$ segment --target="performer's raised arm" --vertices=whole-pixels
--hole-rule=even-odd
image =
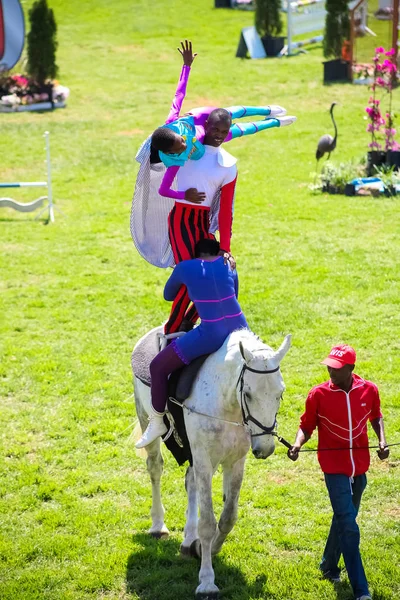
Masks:
[[[167,124],[179,118],[181,109],[186,92],[191,66],[197,53],[193,54],[192,49],[192,42],[185,39],[185,42],[181,42],[182,49],[178,47],[178,50],[182,56],[183,60],[183,66],[176,91],[169,114],[165,122]]]

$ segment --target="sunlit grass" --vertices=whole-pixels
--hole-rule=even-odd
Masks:
[[[192,38],[198,55],[193,68],[185,108],[205,104],[280,103],[299,118],[294,126],[233,142],[228,149],[239,158],[239,178],[235,208],[233,245],[241,280],[241,304],[251,326],[265,341],[277,348],[286,333],[293,333],[293,346],[282,367],[287,389],[279,416],[279,432],[293,440],[308,389],[327,376],[319,362],[334,342],[347,341],[359,351],[358,372],[379,384],[389,441],[400,441],[399,378],[399,273],[398,200],[312,195],[309,190],[317,141],[324,132],[333,133],[327,109],[336,100],[339,137],[333,160],[344,161],[362,156],[367,148],[364,113],[369,91],[361,86],[322,86],[322,48],[291,59],[251,61],[234,58],[241,28],[252,23],[252,12],[214,10],[212,0],[155,2],[53,1],[59,34],[60,81],[72,89],[67,109],[48,114],[1,115],[2,143],[0,147],[1,180],[36,180],[44,177],[43,131],[50,130],[55,202],[63,210],[49,226],[6,208],[1,210],[1,363],[0,600],[87,599],[174,600],[192,598],[197,580],[197,563],[179,559],[185,510],[184,473],[167,455],[163,494],[171,540],[157,542],[144,535],[150,524],[150,486],[144,462],[136,456],[129,437],[134,414],[129,356],[136,339],[167,317],[169,308],[161,296],[168,273],[147,265],[135,252],[129,233],[130,204],[137,168],[134,157],[140,142],[166,118],[181,64],[176,48],[182,37]],[[329,502],[315,454],[304,454],[296,464],[289,462],[282,447],[264,463],[249,457],[236,527],[215,563],[216,579],[225,600],[345,600],[351,595],[345,582],[337,593],[328,582],[319,580],[318,565],[330,522]],[[376,600],[397,600],[400,594],[399,556],[399,449],[393,448],[391,460],[383,464],[374,456],[360,517],[365,566]],[[221,474],[216,474],[215,509],[221,509]],[[32,191],[16,191],[16,199],[32,200]],[[395,111],[400,102],[394,91]]]

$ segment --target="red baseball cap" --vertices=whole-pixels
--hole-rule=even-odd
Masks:
[[[321,365],[322,364],[329,366],[336,369],[342,368],[345,365],[354,365],[356,361],[356,352],[351,346],[344,344],[333,347],[330,352],[328,357],[322,361]]]

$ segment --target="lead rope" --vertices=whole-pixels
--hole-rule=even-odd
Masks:
[[[369,446],[355,447],[351,447],[329,448],[310,448],[300,449],[299,452],[310,452],[333,451],[353,450],[364,449],[378,449],[381,447],[378,445],[367,445]],[[279,442],[289,449],[291,448],[293,444],[291,444],[284,438],[280,436],[275,432],[271,433],[277,438]],[[391,447],[400,445],[400,441],[399,443],[394,443],[388,444],[384,447]]]

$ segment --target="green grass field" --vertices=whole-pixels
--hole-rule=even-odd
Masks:
[[[287,389],[279,416],[279,434],[293,440],[308,389],[327,377],[319,363],[333,343],[344,341],[355,346],[359,356],[357,373],[379,384],[389,442],[400,442],[399,201],[395,198],[355,198],[310,194],[317,140],[332,129],[327,109],[336,100],[339,135],[335,161],[358,159],[367,152],[368,136],[364,117],[369,91],[360,85],[322,86],[322,47],[295,58],[253,61],[234,58],[241,28],[252,24],[253,12],[213,9],[213,0],[134,0],[51,1],[58,25],[60,81],[72,89],[67,109],[48,114],[1,114],[1,181],[39,180],[44,177],[43,131],[50,130],[55,201],[65,215],[56,213],[56,223],[47,225],[30,215],[1,208],[0,383],[1,472],[0,483],[0,600],[186,600],[192,598],[197,582],[198,564],[179,558],[185,510],[184,471],[167,455],[163,492],[171,539],[157,542],[144,535],[150,524],[150,484],[143,459],[137,457],[129,437],[134,416],[130,354],[136,339],[166,318],[169,307],[161,298],[167,273],[144,263],[133,248],[129,228],[130,205],[137,168],[134,157],[139,144],[167,115],[181,65],[176,48],[181,38],[192,38],[197,53],[185,106],[280,103],[299,118],[294,126],[233,142],[228,149],[240,159],[232,245],[241,278],[241,305],[254,331],[276,349],[286,333],[293,333],[293,345],[282,366]],[[318,567],[332,512],[315,454],[303,454],[295,465],[287,459],[282,446],[265,463],[249,456],[236,526],[215,563],[217,583],[225,600],[348,600],[352,595],[345,576],[338,590],[319,578]],[[400,447],[394,447],[388,462],[374,456],[360,514],[363,557],[374,600],[400,599]],[[215,507],[222,509],[222,477],[216,474]],[[24,202],[33,199],[32,190],[13,195]],[[399,91],[394,92],[394,107],[399,110]]]

